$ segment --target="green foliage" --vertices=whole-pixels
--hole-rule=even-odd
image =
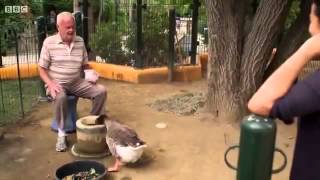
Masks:
[[[204,40],[204,44],[208,44],[208,28],[207,30],[208,26],[207,24],[208,19],[207,18],[206,11],[203,0],[200,1],[201,5],[199,9],[199,15],[198,30],[198,34],[199,32],[202,36],[203,34]]]
[[[116,4],[122,1],[112,0],[104,0],[104,14],[101,20],[101,25],[97,27],[95,33],[93,34],[89,43],[95,53],[103,58],[107,58],[107,62],[113,62],[117,64],[125,64],[132,63],[130,59],[134,59],[137,44],[136,35],[136,9],[128,7],[133,7],[133,3],[136,3],[136,0],[129,1],[125,3]],[[190,17],[192,10],[192,0],[155,0],[147,2],[147,8],[142,10],[142,22],[143,26],[142,39],[143,46],[142,57],[144,60],[144,66],[156,66],[165,65],[167,60],[168,44],[168,27],[169,25],[168,10],[174,7],[176,8],[177,16]],[[199,32],[205,36],[208,34],[204,30],[207,26],[207,19],[203,0],[201,0],[202,7],[199,13],[201,21],[199,21]],[[100,0],[97,0],[90,3],[96,15],[94,17],[98,17],[101,4]]]
[[[0,39],[1,53],[4,57],[7,53],[7,51],[11,48],[13,48],[15,44],[14,45],[15,39],[13,38],[15,38],[13,34],[13,31],[11,30],[9,30],[15,26],[5,26],[1,28],[0,29]]]
[[[289,29],[296,19],[300,12],[300,2],[301,4],[300,0],[293,0],[289,13],[286,19],[285,26],[285,31]]]
[[[142,54],[143,57],[147,63],[147,65],[155,66],[159,65],[163,65],[166,64],[167,55],[168,49],[168,31],[169,23],[167,11],[163,6],[157,8],[157,10],[148,10],[144,13],[143,40],[143,46],[144,48]]]
[[[157,66],[166,64],[168,48],[168,30],[169,24],[167,9],[164,8],[164,6],[157,6],[153,9],[149,8],[143,12],[143,37],[142,41],[143,45],[142,57],[144,60],[146,66]],[[129,35],[128,40],[126,44],[130,52],[134,52],[136,48],[136,36],[135,29],[131,28]]]
[[[43,14],[43,6],[41,1],[39,0],[28,0],[27,3],[27,4],[29,7],[30,12],[32,15],[32,17],[33,19]]]
[[[20,2],[20,0],[13,0],[9,1],[0,1],[0,8],[1,6],[0,13],[0,23],[2,27],[2,28],[9,27],[14,27],[17,29],[23,29],[24,26],[26,21],[22,14],[16,13],[5,13],[5,6],[16,6],[25,5]]]
[[[69,0],[43,0],[44,15],[47,16],[49,15],[50,10],[55,10],[57,14],[64,11],[73,12],[73,1]]]
[[[20,95],[18,83],[18,80],[0,80],[0,126],[10,123],[12,123],[14,119],[15,120],[21,117],[21,112]],[[38,97],[39,79],[37,78],[34,78],[30,79],[24,79],[21,81],[22,89],[23,106],[24,110],[25,113],[31,110],[31,109],[36,102],[36,101]]]
[[[111,23],[103,23],[96,28],[96,32],[92,35],[91,40],[89,43],[90,47],[95,50],[95,53],[105,59],[107,63],[120,64],[126,64],[127,60],[125,53],[122,49],[122,40],[121,42],[122,33],[117,31],[116,30],[116,26]]]
[[[5,1],[0,1],[0,25],[1,23],[0,31],[1,51],[4,56],[5,54],[8,49],[13,47],[14,43],[13,35],[12,31],[13,29],[18,33],[22,33],[27,27],[28,26],[32,26],[33,20],[34,20],[36,16],[41,15],[42,11],[42,2],[38,0],[3,0]],[[22,6],[26,5],[29,7],[29,11],[27,14],[11,13],[5,13],[5,6]]]
[[[103,2],[102,14],[101,18],[102,22],[110,22],[114,20],[115,19],[115,15],[116,7],[115,0],[102,0]],[[101,0],[97,0],[93,1],[90,1],[90,4],[93,10],[94,17],[100,18],[99,17],[99,13],[101,9]]]
[[[188,3],[186,4],[175,5],[176,11],[177,16],[192,16],[192,10],[191,12],[192,8],[192,5]]]
[[[120,64],[128,64],[128,58],[129,52],[124,51],[123,40],[122,40],[125,36],[126,31],[128,28],[128,17],[125,12],[121,11],[114,0],[104,0],[103,4],[104,6],[100,24],[97,24],[95,32],[91,35],[89,45],[94,51],[98,55],[104,59],[109,63]],[[91,1],[91,6],[93,7],[94,17],[99,18],[99,10],[100,12],[101,0]]]
[[[56,28],[56,24],[54,23],[50,23],[50,11],[54,11],[56,14],[56,15],[64,11],[73,12],[73,1],[69,0],[43,0],[43,16],[46,17],[47,30],[48,34],[53,34],[57,31]]]

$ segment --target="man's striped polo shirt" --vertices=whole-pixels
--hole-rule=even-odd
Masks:
[[[41,52],[39,62],[39,66],[44,67],[42,68],[48,69],[48,73],[51,79],[55,80],[60,83],[63,84],[72,82],[80,77],[80,73],[82,69],[82,66],[88,62],[88,58],[86,50],[83,39],[79,36],[75,36],[73,41],[70,45],[70,47],[65,43],[62,40],[59,34],[58,34],[45,38]]]

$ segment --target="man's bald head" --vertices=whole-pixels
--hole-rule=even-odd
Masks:
[[[63,23],[65,21],[71,21],[69,20],[75,21],[74,16],[73,17],[72,13],[68,12],[62,12],[58,14],[57,17],[57,25],[61,25],[61,23]]]
[[[73,16],[70,12],[62,12],[57,15],[57,28],[61,37],[63,41],[69,44],[72,42],[75,32],[75,20]]]

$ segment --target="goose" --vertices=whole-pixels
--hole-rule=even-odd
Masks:
[[[107,130],[106,137],[106,142],[113,157],[115,157],[115,162],[113,166],[107,169],[110,172],[115,172],[119,171],[121,166],[129,163],[133,163],[137,161],[143,155],[143,150],[147,147],[146,143],[142,141],[134,130],[127,126],[121,123],[116,120],[109,119],[106,115],[99,115],[96,120],[96,124],[105,124]]]

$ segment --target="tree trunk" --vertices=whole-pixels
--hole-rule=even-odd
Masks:
[[[241,100],[240,104],[244,105],[244,110],[246,110],[246,105],[248,100],[261,84],[263,81],[263,77],[267,63],[269,59],[276,40],[279,33],[284,24],[286,15],[287,15],[290,6],[291,0],[261,0],[252,24],[252,28],[245,41],[244,49],[241,60],[241,68],[240,72],[241,76],[240,80]]]
[[[288,31],[281,40],[274,58],[271,62],[266,71],[264,75],[264,80],[270,76],[272,72],[276,69],[295,51],[296,51],[307,38],[309,34],[308,32],[309,20],[310,7],[311,7],[312,0],[303,0],[305,1],[301,1],[300,8],[300,12],[297,18],[293,24],[289,29]]]
[[[242,47],[242,28],[245,7],[240,7],[245,5],[244,1],[235,3],[233,0],[226,0],[218,1],[206,0],[208,20],[209,50],[209,64],[207,106],[210,112],[212,112],[220,118],[233,120],[239,113],[238,93],[239,81],[239,69]]]
[[[211,112],[221,119],[231,121],[241,119],[246,108],[246,103],[248,99],[261,83],[267,61],[270,56],[275,40],[284,22],[291,0],[261,0],[248,35],[245,34],[243,25],[246,9],[250,5],[247,0],[238,1],[234,0],[206,0],[207,13],[208,17],[209,55],[208,68],[209,72],[208,77],[208,85],[207,106]]]

